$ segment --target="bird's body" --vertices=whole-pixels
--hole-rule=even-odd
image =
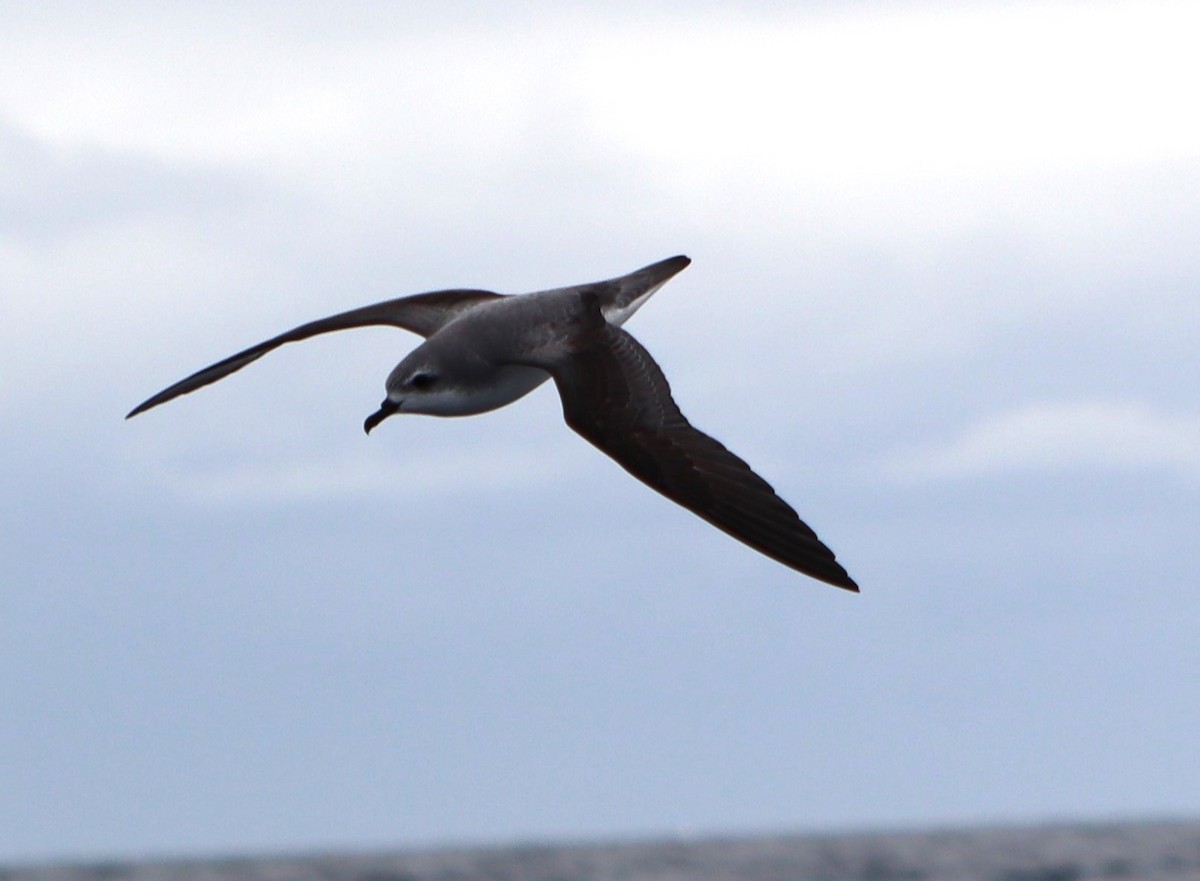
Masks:
[[[390,397],[393,390],[405,390],[401,411],[442,416],[477,415],[512,403],[552,377],[545,369],[522,362],[522,356],[562,339],[579,296],[568,290],[555,290],[483,302],[455,317],[410,353],[391,373],[387,382]],[[424,389],[411,387],[412,377],[435,377]]]
[[[851,591],[858,588],[825,545],[748,465],[717,442],[690,425],[673,401],[667,381],[649,353],[620,327],[656,290],[691,262],[685,257],[674,257],[607,281],[511,296],[476,290],[452,290],[404,297],[305,324],[202,370],[155,395],[129,413],[130,417],[229,375],[277,346],[325,332],[369,325],[393,325],[421,334],[426,339],[397,365],[386,381],[387,398],[363,426],[368,432],[393,413],[457,416],[474,415],[508,405],[553,377],[563,402],[564,418],[571,427],[648,485],[764,554],[803,573]]]

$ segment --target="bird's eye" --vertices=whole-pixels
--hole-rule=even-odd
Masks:
[[[411,377],[409,383],[414,389],[423,390],[430,388],[435,382],[437,378],[436,374],[428,372],[418,372]]]

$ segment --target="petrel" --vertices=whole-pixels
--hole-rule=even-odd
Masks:
[[[426,338],[387,376],[385,400],[363,425],[367,433],[396,412],[458,417],[483,413],[512,403],[551,377],[557,386],[566,423],[639,480],[762,554],[808,576],[851,591],[859,589],[831,551],[762,477],[715,439],[691,426],[674,401],[666,378],[650,353],[621,327],[661,286],[691,263],[686,256],[676,256],[609,280],[512,296],[471,289],[444,290],[396,298],[307,323],[244,350],[186,377],[133,408],[126,419],[224,378],[281,345],[333,331],[379,325],[399,327]]]

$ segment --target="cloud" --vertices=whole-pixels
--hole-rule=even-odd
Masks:
[[[668,39],[654,30],[621,34],[622,65],[612,64],[615,47],[607,42],[584,47],[579,84],[599,135],[661,160],[664,173],[697,178],[731,171],[729,159],[735,155],[776,180],[834,180],[839,187],[906,173],[942,175],[1050,165],[1065,168],[1196,154],[1200,147],[1200,126],[1176,112],[1196,71],[1196,59],[1184,35],[1198,23],[1195,8],[1182,4],[1045,4],[982,8],[973,5],[927,11],[859,9],[844,14],[765,21],[698,19],[683,39]]]
[[[572,116],[578,140],[600,153],[635,157],[691,190],[703,182],[752,180],[827,188],[830,196],[912,173],[935,176],[1028,167],[1077,168],[1195,156],[1200,152],[1200,126],[1185,112],[1199,66],[1188,39],[1199,19],[1190,3],[1055,3],[882,12],[874,5],[757,16],[738,8],[680,18],[645,14],[617,19],[580,7],[531,22],[446,22],[446,29],[411,29],[408,18],[335,16],[337,40],[314,39],[312,18],[217,14],[196,22],[188,11],[141,21],[135,30],[109,21],[99,29],[58,29],[55,51],[48,51],[44,29],[18,29],[0,62],[0,107],[31,130],[58,143],[88,142],[175,159],[250,162],[283,174],[319,171],[331,187],[376,188],[383,169],[400,156],[403,166],[442,170],[480,164],[497,170],[545,138],[560,140],[565,127],[546,124],[548,117]]]
[[[1162,413],[1136,403],[1072,402],[1053,404],[1037,404],[989,416],[944,443],[890,457],[884,470],[898,480],[957,479],[1008,473],[1069,470],[1135,471],[1149,469],[1166,469],[1180,472],[1191,478],[1200,477],[1200,416]]]
[[[561,771],[580,751],[553,752],[525,709],[551,709],[565,720],[560,741],[577,746],[582,716],[511,688],[515,673],[590,669],[616,729],[646,717],[646,694],[624,696],[626,645],[704,665],[718,691],[747,693],[748,658],[778,681],[758,726],[780,749],[755,767],[795,766],[795,677],[843,654],[797,633],[862,631],[848,679],[869,680],[907,655],[956,675],[951,717],[969,719],[999,672],[1039,706],[1063,703],[1041,671],[1062,667],[1053,653],[1014,669],[990,646],[1029,640],[1029,624],[1066,627],[1071,658],[1140,623],[1152,634],[1115,659],[1135,685],[1195,667],[1192,633],[1163,631],[1192,597],[1130,585],[1185,582],[1197,563],[1186,503],[1159,505],[1161,480],[1200,475],[1194,328],[1199,324],[1200,122],[1186,112],[1198,71],[1194,4],[1168,3],[912,3],[687,4],[672,0],[613,15],[611,4],[500,6],[425,2],[213,4],[25,4],[6,16],[0,70],[0,468],[11,535],[1,645],[30,670],[0,752],[28,757],[24,779],[0,792],[0,814],[20,818],[0,852],[232,848],[229,828],[259,828],[259,845],[365,839],[357,816],[316,799],[273,827],[253,825],[264,793],[283,792],[327,755],[357,756],[337,784],[394,823],[392,800],[449,772],[506,798],[513,763]],[[360,427],[414,336],[379,328],[291,345],[217,386],[126,423],[121,418],[137,401],[194,369],[308,319],[405,293],[461,285],[518,291],[607,277],[682,250],[697,261],[630,325],[666,370],[683,411],[761,469],[874,586],[862,605],[807,589],[639,485],[566,427],[552,386],[505,410],[469,420],[399,420],[365,439]],[[428,782],[379,775],[407,731],[489,731],[506,707],[505,760],[428,738]],[[944,506],[964,478],[1026,473],[1022,496],[1050,512],[1034,522],[978,492]],[[92,699],[100,726],[130,734],[94,775],[94,742],[45,734]],[[619,819],[632,791],[655,823],[688,801],[654,768],[610,798]],[[1106,475],[1119,502],[1073,532],[1078,495],[1042,474]],[[375,719],[379,705],[403,708],[365,751],[352,725],[304,725],[258,699],[271,693],[316,720]],[[409,833],[463,838],[506,833],[449,802]],[[662,707],[671,728],[705,731],[714,756],[740,735],[689,717],[687,702]],[[315,737],[263,768],[267,717]],[[464,645],[495,649],[495,706],[460,690],[482,669]],[[715,822],[810,822],[809,814],[730,808],[727,799],[704,816]],[[1120,712],[1154,720],[1159,741],[1187,742],[1193,719],[1144,711],[1156,694]],[[976,659],[927,636],[960,632],[964,614],[990,631]],[[1048,755],[1037,728],[1012,719],[1012,757]],[[420,521],[402,578],[385,552],[400,525]],[[80,770],[97,803],[52,799],[65,768]],[[146,765],[202,770],[201,787],[169,773],[153,793],[138,790]],[[518,811],[513,828],[583,834],[602,820],[547,824]],[[197,709],[235,746],[210,767]],[[943,786],[896,810],[910,818],[955,802]],[[1113,696],[1112,681],[1090,667],[1071,693]],[[883,799],[858,795],[837,814],[860,824]],[[535,645],[533,622],[551,647],[527,667],[510,650]],[[339,592],[331,620],[329,585],[345,585],[347,560],[356,560],[356,593]],[[1098,811],[1107,803],[1055,788],[1055,802]],[[885,688],[862,718],[888,718],[899,706]],[[690,627],[689,601],[733,639]],[[215,830],[204,820],[233,804],[249,813]],[[1121,522],[1131,484],[1153,504]],[[1045,793],[1031,790],[1011,811],[1045,812]],[[869,487],[844,478],[856,462],[873,462]],[[814,627],[809,598],[845,622]],[[302,617],[344,651],[296,632]],[[923,780],[922,753],[893,780]],[[1143,805],[1163,807],[1150,767]],[[810,697],[843,704],[840,680]],[[328,671],[329,694],[310,691],[316,669]],[[790,589],[764,590],[752,567]],[[379,700],[378,683],[397,683],[396,699]]]
[[[0,115],[0,234],[27,242],[42,243],[129,224],[144,219],[157,223],[179,217],[210,218],[262,198],[265,184],[245,173],[198,164],[187,165],[90,145],[61,147],[33,135]]]
[[[364,453],[342,451],[326,456],[295,456],[269,462],[238,462],[202,467],[162,465],[159,479],[187,500],[200,504],[218,506],[307,502],[380,496],[392,500],[435,498],[460,493],[478,494],[517,488],[527,491],[530,487],[550,485],[577,470],[586,459],[561,446],[544,446],[526,451],[516,447],[435,449],[429,452],[413,451],[399,461],[393,450]]]
[[[210,304],[217,290],[233,298],[262,288],[260,269],[272,267],[274,232],[281,218],[294,215],[300,199],[242,169],[175,162],[93,146],[57,146],[0,116],[0,312],[0,367],[17,380],[0,388],[0,401],[34,395],[36,386],[61,386],[67,377],[115,375],[114,362],[131,361],[140,341],[152,338],[154,314],[177,310],[186,315],[192,331],[220,309],[190,309],[191,304]],[[130,316],[146,316],[145,326]]]

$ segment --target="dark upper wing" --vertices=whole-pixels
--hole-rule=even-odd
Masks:
[[[324,333],[367,326],[392,326],[429,336],[465,308],[483,301],[497,298],[502,295],[480,290],[449,290],[407,296],[348,311],[307,323],[244,350],[194,373],[144,401],[127,414],[127,419],[179,396],[189,393],[221,379],[251,363],[270,351],[286,343],[302,340]]]
[[[628,333],[604,322],[593,322],[568,344],[569,352],[545,364],[557,383],[567,424],[649,486],[734,537],[776,561],[812,577],[852,591],[859,589],[832,553],[784,500],[742,460],[714,439],[691,426],[672,399],[666,378],[649,353]]]

